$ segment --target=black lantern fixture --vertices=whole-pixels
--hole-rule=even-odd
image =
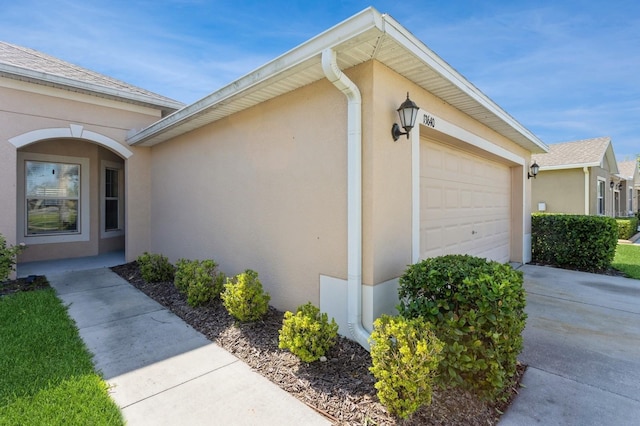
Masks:
[[[614,185],[614,183],[612,179],[610,182],[610,189],[613,189]]]
[[[394,141],[397,141],[400,136],[405,134],[409,139],[409,133],[414,126],[419,108],[414,102],[409,99],[409,94],[407,91],[407,99],[402,103],[398,109],[397,109],[400,121],[400,127],[397,123],[394,123],[391,131]],[[406,131],[404,132],[400,131],[401,126]]]
[[[528,172],[528,179],[532,178],[533,177],[535,179],[539,171],[539,167],[540,168],[536,161],[534,159],[534,163],[530,166],[530,172]]]

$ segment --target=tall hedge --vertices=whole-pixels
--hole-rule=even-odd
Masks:
[[[620,218],[616,219],[618,227],[618,239],[629,239],[637,233],[638,223],[638,218],[634,216],[629,218]]]
[[[618,226],[614,218],[599,216],[572,215],[534,214],[532,218],[532,258],[534,262],[590,272],[596,272],[608,269],[615,255],[618,237]]]

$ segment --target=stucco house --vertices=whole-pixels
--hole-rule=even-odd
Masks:
[[[539,172],[532,186],[532,211],[537,212],[616,216],[622,208],[620,193],[622,179],[618,175],[619,171],[610,137],[599,137],[597,138],[551,144],[547,153],[533,155],[533,159],[539,166]]]
[[[290,310],[310,300],[339,321],[340,331],[365,345],[373,320],[383,312],[395,313],[397,281],[407,265],[424,258],[448,253],[466,253],[506,262],[530,261],[530,154],[547,152],[546,145],[387,14],[368,8],[193,104],[187,106],[29,50],[3,45],[0,56],[0,167],[2,207],[0,231],[11,243],[24,242],[30,246],[20,261],[91,255],[123,247],[128,261],[146,251],[165,254],[170,258],[215,259],[229,276],[250,268],[257,271],[276,308]],[[397,108],[409,97],[416,104],[417,122],[407,135],[392,136],[392,125],[398,122]]]
[[[619,177],[621,178],[620,199],[620,216],[633,215],[639,211],[638,205],[638,201],[640,194],[640,174],[637,160],[630,161],[618,162],[619,170]]]

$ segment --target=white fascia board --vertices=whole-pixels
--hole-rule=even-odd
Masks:
[[[601,163],[597,162],[592,163],[570,164],[559,165],[549,166],[543,166],[541,165],[539,170],[542,171],[559,170],[579,168],[581,169],[587,167],[601,167]]]
[[[549,152],[549,148],[545,143],[524,127],[515,119],[484,94],[476,87],[448,64],[434,52],[407,30],[397,21],[389,15],[383,15],[384,23],[383,31],[390,35],[406,48],[470,97],[475,100],[523,136],[528,139],[546,153]]]
[[[129,137],[126,141],[131,145],[139,144],[159,133],[163,132],[188,119],[196,116],[214,106],[219,106],[231,97],[262,83],[272,77],[316,56],[320,55],[322,51],[328,48],[332,48],[338,44],[376,27],[382,28],[382,15],[373,8],[369,7],[353,17],[340,23],[306,42],[298,46],[233,82],[188,106],[162,119]]]
[[[69,78],[14,66],[7,64],[0,64],[0,76],[4,76],[8,78],[15,78],[27,81],[79,92],[86,92],[96,95],[105,95],[147,105],[172,109],[177,109],[181,108],[185,105],[179,102],[163,101],[144,95],[116,89],[100,85],[84,82]]]

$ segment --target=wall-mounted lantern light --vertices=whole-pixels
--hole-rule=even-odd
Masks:
[[[402,103],[398,109],[397,109],[400,121],[400,127],[397,123],[394,123],[391,131],[394,141],[397,141],[401,135],[407,135],[407,140],[409,137],[409,133],[414,126],[419,108],[414,102],[409,99],[409,95],[407,92],[407,99]],[[400,131],[401,126],[406,131],[404,132]]]
[[[620,190],[622,189],[622,182],[619,182],[617,186],[617,189]]]
[[[539,171],[539,165],[535,161],[534,159],[534,163],[530,166],[530,172],[528,172],[528,179],[532,178],[533,177],[535,179]]]
[[[614,183],[612,179],[610,182],[610,189],[613,189],[614,185]]]

